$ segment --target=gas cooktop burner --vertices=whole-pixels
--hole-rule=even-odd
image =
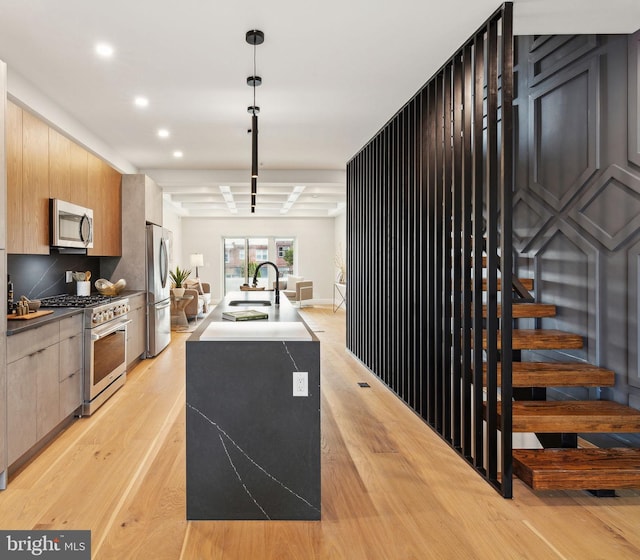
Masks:
[[[109,302],[111,301],[112,297],[97,294],[86,296],[80,296],[64,294],[43,298],[41,300],[41,307],[81,307],[79,308],[89,307]]]

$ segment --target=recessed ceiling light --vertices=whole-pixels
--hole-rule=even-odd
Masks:
[[[149,103],[149,102],[148,98],[141,96],[139,96],[135,98],[134,102],[136,106],[141,107],[147,107]]]
[[[168,130],[166,129],[159,129],[157,134],[158,134],[159,137],[164,138],[168,138],[170,134]]]
[[[176,158],[182,158],[183,156],[183,152],[178,150],[173,152],[173,156]]]
[[[96,53],[100,56],[106,58],[113,56],[114,52],[114,48],[110,45],[106,43],[98,43],[95,47]]]

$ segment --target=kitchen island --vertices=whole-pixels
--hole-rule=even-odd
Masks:
[[[321,514],[320,467],[320,343],[292,305],[283,296],[279,306],[274,305],[274,293],[269,291],[230,293],[212,312],[186,342],[186,448],[187,520],[319,520]],[[229,321],[222,318],[224,311],[261,310],[268,315],[267,319],[247,321]],[[271,305],[258,305],[259,301],[268,301]]]

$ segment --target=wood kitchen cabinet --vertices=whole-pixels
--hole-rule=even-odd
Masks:
[[[83,148],[71,141],[70,152],[70,202],[86,208],[89,207],[88,178],[88,152]]]
[[[8,464],[10,465],[33,446],[37,442],[36,429],[36,397],[35,399],[37,352],[8,365],[7,372],[7,446]]]
[[[22,211],[23,207],[22,196],[23,192],[22,183],[23,174],[22,153],[22,126],[23,112],[21,108],[11,102],[7,102],[6,107],[6,159],[7,181],[7,252],[12,253],[19,253],[23,251],[24,243],[24,238],[22,222]]]
[[[92,154],[88,154],[88,187],[89,196],[88,207],[93,209],[94,215],[94,247],[88,250],[88,255],[105,256],[121,256],[121,210],[121,174],[116,171],[103,161]]]
[[[25,331],[7,336],[7,437],[8,465],[12,464],[79,408],[82,402],[83,350],[83,313],[75,315]]]
[[[121,174],[106,163],[17,105],[8,101],[6,118],[7,200],[7,248],[9,253],[28,254],[49,254],[49,198],[58,198],[92,209],[94,213],[94,247],[88,251],[88,255],[103,256],[121,256]]]
[[[49,128],[49,196],[52,198],[58,198],[65,201],[73,202],[71,195],[71,146],[72,142],[67,138],[52,128]]]
[[[57,384],[51,390],[53,377],[51,370],[55,373],[57,383],[59,353],[59,323],[55,322],[7,337],[7,444],[8,464],[10,465],[37,443],[38,439],[47,433],[38,433],[53,422],[52,404],[45,401],[55,401],[57,412],[59,395]]]
[[[59,423],[59,388],[57,368],[50,365],[57,363],[59,355],[59,345],[54,345],[40,349],[8,365],[7,372],[7,432],[8,464],[10,465],[25,453]]]
[[[128,317],[131,321],[127,329],[127,367],[133,364],[142,355],[146,353],[146,297],[143,293],[129,298],[130,311],[128,313]]]
[[[60,320],[60,350],[58,379],[59,383],[59,422],[73,413],[82,405],[83,394],[82,390],[83,370],[83,314]]]
[[[59,415],[59,374],[57,365],[60,358],[60,347],[58,343],[38,351],[34,363],[36,374],[36,439],[40,440],[56,427],[60,420]]]
[[[22,252],[32,254],[49,254],[49,127],[27,111],[23,111],[22,144],[22,224],[24,235]]]

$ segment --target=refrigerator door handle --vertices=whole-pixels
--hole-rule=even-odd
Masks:
[[[171,301],[169,300],[168,300],[164,303],[160,303],[155,305],[155,308],[158,309],[163,309],[168,307],[171,305]]]
[[[160,276],[162,287],[165,288],[167,284],[168,272],[168,253],[166,244],[165,239],[161,236],[160,245],[159,265],[160,269]]]

